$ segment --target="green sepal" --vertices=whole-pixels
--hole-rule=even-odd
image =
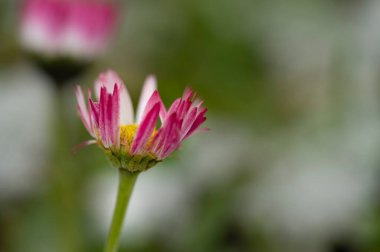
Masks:
[[[159,160],[154,156],[150,154],[142,155],[135,155],[131,156],[129,153],[124,150],[112,151],[113,150],[103,148],[110,162],[114,167],[122,169],[132,173],[145,171],[151,168],[161,161],[162,160]]]

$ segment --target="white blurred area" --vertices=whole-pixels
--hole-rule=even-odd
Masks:
[[[276,143],[270,154],[273,158],[254,182],[246,187],[242,194],[236,209],[242,212],[242,219],[248,218],[250,224],[262,227],[267,236],[274,242],[276,251],[325,251],[332,242],[360,236],[367,218],[378,203],[379,179],[379,170],[378,163],[380,140],[380,116],[379,112],[380,82],[377,68],[380,58],[380,31],[377,25],[380,20],[380,1],[368,1],[362,5],[351,4],[361,8],[347,9],[339,19],[326,13],[326,19],[319,19],[319,23],[303,14],[304,9],[294,10],[292,17],[283,17],[283,20],[304,17],[304,22],[298,21],[288,27],[280,40],[272,40],[268,47],[277,68],[273,68],[281,79],[276,81],[278,91],[290,93],[297,107],[307,108],[306,113],[292,127],[282,129],[282,134],[266,139],[266,143]],[[281,30],[282,22],[275,24],[274,30]],[[332,75],[332,69],[338,72],[337,76]],[[340,33],[335,32],[338,28]]]
[[[34,194],[41,189],[40,181],[44,180],[43,176],[49,151],[48,143],[50,138],[50,127],[52,111],[52,103],[51,96],[53,91],[47,79],[40,74],[32,67],[26,64],[21,63],[7,68],[2,68],[0,75],[0,166],[0,201],[10,199],[24,198]]]
[[[246,202],[245,207],[237,210],[242,211],[242,215],[249,219],[251,224],[263,227],[267,235],[277,242],[278,246],[286,245],[289,249],[284,251],[298,251],[303,248],[307,251],[324,251],[330,242],[353,235],[360,235],[362,226],[370,212],[377,205],[374,201],[378,194],[378,169],[376,165],[377,153],[380,137],[378,129],[380,125],[378,121],[371,120],[367,122],[353,120],[351,125],[338,131],[327,132],[323,137],[315,139],[296,134],[292,136],[293,140],[284,142],[273,154],[276,158],[270,166],[257,178],[257,182],[250,185],[242,193],[242,197],[239,202]],[[293,146],[292,150],[284,150],[284,144]]]

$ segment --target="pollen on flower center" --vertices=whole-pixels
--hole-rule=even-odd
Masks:
[[[136,124],[133,124],[129,125],[124,125],[120,126],[120,142],[121,146],[131,147],[129,146],[131,146],[135,135],[137,131],[138,125]]]
[[[138,125],[136,124],[132,124],[128,125],[124,125],[120,126],[120,145],[123,146],[128,149],[131,147],[133,141],[137,131],[138,127]],[[151,143],[155,134],[156,134],[156,131],[155,128],[147,144],[146,143],[147,148]]]

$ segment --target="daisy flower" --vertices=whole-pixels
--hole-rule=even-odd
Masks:
[[[203,105],[203,100],[199,99],[193,91],[188,88],[184,91],[183,96],[175,100],[167,111],[157,90],[156,78],[150,75],[146,80],[143,87],[135,116],[130,96],[124,83],[114,71],[110,70],[101,74],[94,84],[95,98],[93,98],[89,89],[87,102],[80,86],[76,87],[77,109],[86,129],[94,139],[83,143],[82,146],[95,143],[105,151],[112,164],[119,168],[132,172],[139,172],[147,170],[170,155],[179,148],[182,142],[197,131],[206,129],[200,127],[206,119],[205,115],[207,110]]]
[[[86,0],[24,0],[20,20],[20,39],[24,47],[32,52],[41,53],[48,56],[59,57],[67,56],[77,58],[91,58],[104,51],[112,35],[119,13],[117,5],[113,0],[109,1],[95,0],[90,1]]]
[[[179,148],[182,141],[201,129],[200,127],[206,119],[205,115],[207,110],[203,105],[203,100],[197,98],[195,93],[189,88],[184,91],[183,96],[175,100],[167,111],[157,90],[156,78],[149,75],[144,84],[135,116],[131,100],[126,87],[118,75],[110,70],[101,74],[94,84],[95,98],[92,98],[91,90],[88,90],[87,102],[80,86],[76,87],[77,109],[85,127],[93,139],[82,143],[81,147],[95,143],[104,150],[113,165],[119,168],[119,181],[118,192],[113,216],[104,252],[113,252],[117,251],[123,223],[128,205],[138,174],[152,167],[163,160]]]

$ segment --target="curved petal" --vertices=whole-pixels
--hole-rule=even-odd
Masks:
[[[156,79],[154,75],[149,75],[146,79],[144,83],[142,91],[140,97],[137,109],[136,120],[137,123],[140,123],[142,119],[145,108],[150,98],[155,90],[157,90],[157,84]]]
[[[186,133],[182,138],[185,139],[194,133],[206,119],[205,115],[207,111],[207,109],[206,108],[202,108],[198,113],[191,126]]]
[[[166,117],[170,117],[169,116],[177,111],[181,103],[181,98],[177,98],[171,105],[168,110]]]
[[[106,88],[107,93],[112,93],[114,88],[114,84],[117,83],[120,89],[120,85],[124,85],[123,81],[121,79],[115,71],[111,70],[107,70],[106,72],[102,72],[99,76],[97,80],[95,81],[94,86],[95,93],[98,100],[100,99],[101,88],[104,87]]]
[[[190,101],[192,96],[195,96],[195,94],[193,90],[189,87],[186,87],[183,94],[182,98],[183,100],[187,100]]]
[[[90,97],[88,100],[89,104],[89,108],[91,116],[90,119],[91,117],[93,127],[99,128],[99,103],[95,103]]]
[[[111,118],[111,122],[108,130],[109,130],[110,141],[112,145],[116,145],[118,148],[120,139],[119,136],[119,123],[120,115],[119,117],[120,110],[119,112],[120,106],[120,98],[119,89],[117,85],[115,83],[113,94],[109,100],[110,105],[108,107],[109,111],[107,112],[112,115],[108,116]]]
[[[144,118],[148,111],[149,112],[151,110],[154,105],[159,104],[159,114],[161,122],[163,122],[166,116],[166,110],[161,99],[157,90],[155,90],[147,102],[143,111],[142,118]]]
[[[132,154],[135,154],[139,152],[144,148],[152,134],[156,124],[159,114],[160,108],[160,104],[156,103],[144,117],[142,121],[137,130],[135,137],[133,141],[131,150]]]
[[[107,133],[107,119],[106,121],[107,101],[108,96],[107,94],[106,87],[102,87],[99,101],[99,124],[100,134],[102,141],[102,142],[105,147],[109,147],[109,145]]]
[[[180,141],[181,141],[180,136],[177,114],[173,113],[166,119],[162,128],[157,132],[156,136],[153,141],[151,151],[155,153],[159,159],[163,159],[169,155],[175,150],[179,147]]]
[[[93,136],[94,136],[94,133],[91,126],[90,115],[89,115],[87,107],[85,101],[82,89],[80,86],[76,86],[76,92],[77,106],[78,112],[83,123],[88,132]]]
[[[133,124],[134,114],[133,109],[133,105],[128,91],[125,85],[123,84],[119,86],[120,90],[120,116],[119,125],[124,125]]]
[[[118,86],[116,83],[114,86],[114,90],[112,94],[107,93],[106,87],[101,87],[101,94],[99,104],[99,125],[100,133],[103,144],[106,148],[113,146],[118,147],[119,143],[119,91]]]
[[[193,107],[190,112],[186,114],[185,118],[183,119],[183,123],[181,129],[181,139],[183,139],[186,135],[187,133],[190,129],[197,117],[198,108],[197,107]]]
[[[94,87],[97,98],[100,99],[100,93],[101,87],[105,87],[108,93],[113,93],[114,85],[117,84],[120,91],[120,106],[119,110],[120,112],[120,116],[119,125],[123,125],[132,124],[134,116],[133,111],[133,107],[131,99],[128,91],[125,85],[121,79],[116,72],[112,70],[109,70],[105,72],[100,74],[98,78],[95,82]]]
[[[73,149],[71,150],[73,155],[76,155],[78,151],[87,146],[92,144],[96,144],[96,140],[92,139],[93,140],[88,140],[78,144],[71,148]]]

